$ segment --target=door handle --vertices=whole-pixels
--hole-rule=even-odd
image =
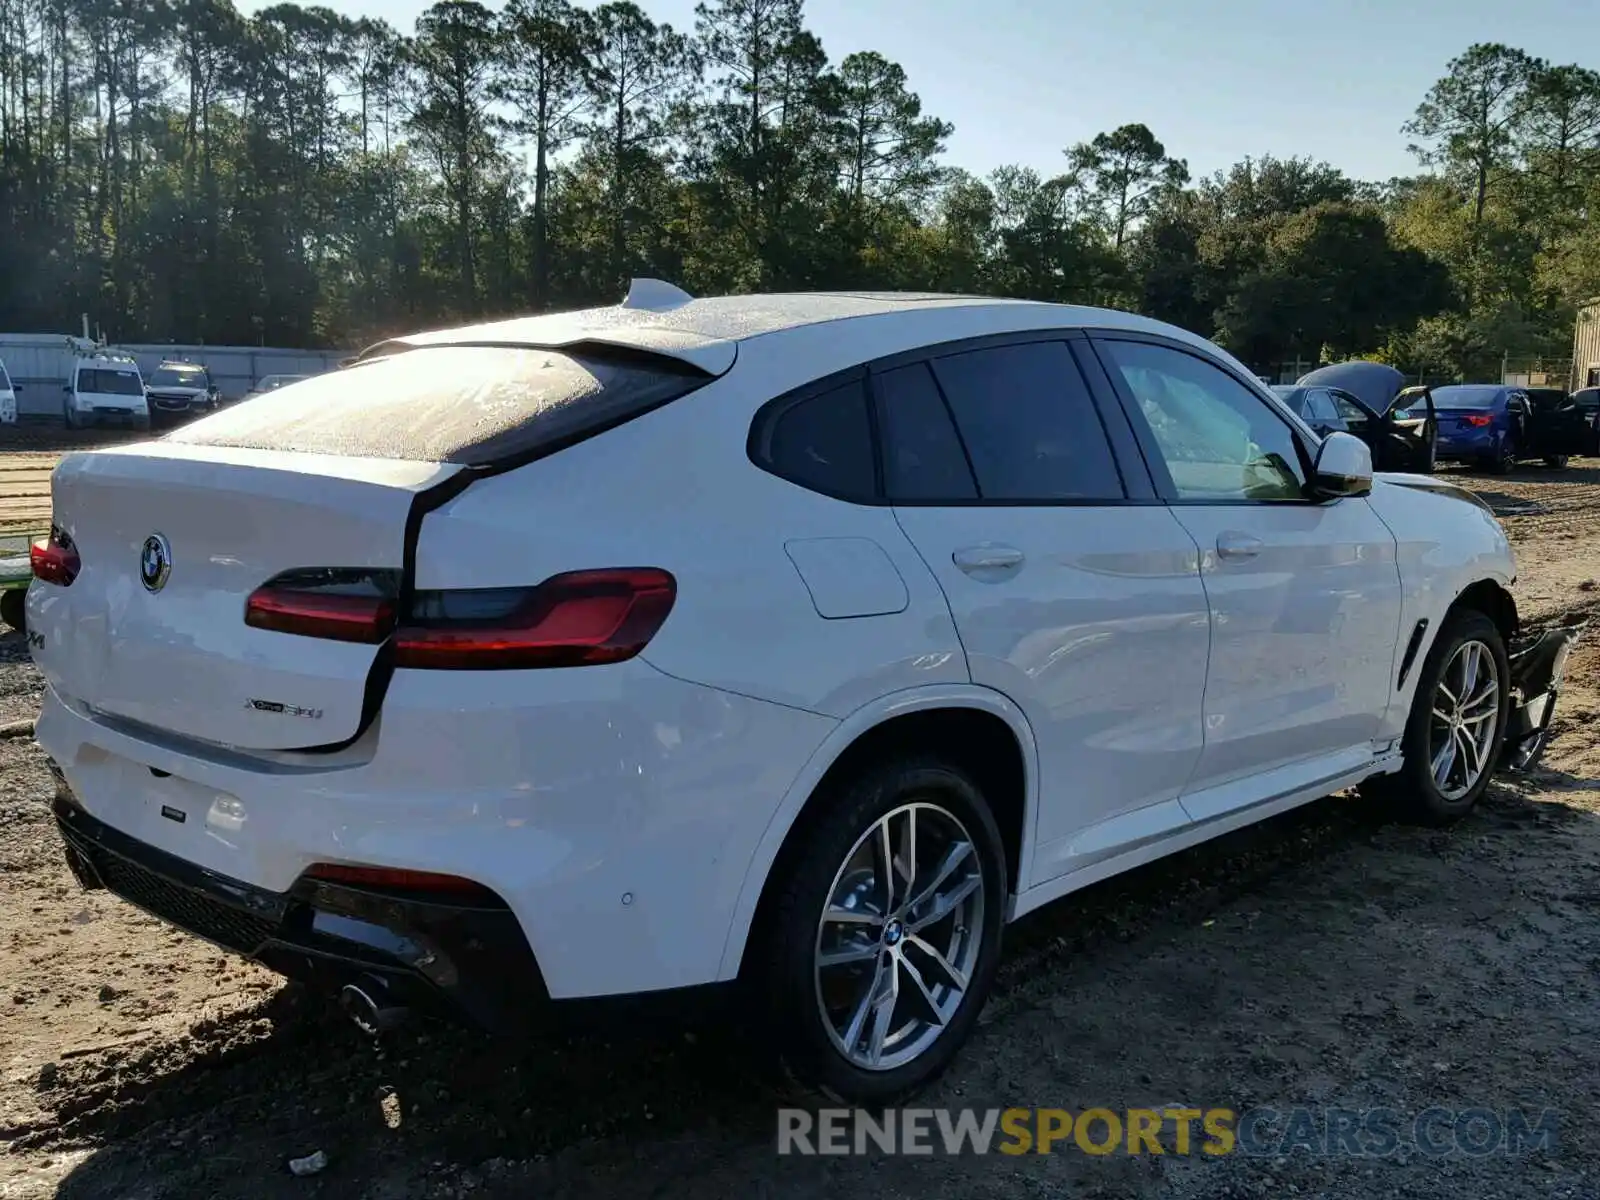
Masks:
[[[1238,532],[1224,532],[1217,537],[1216,548],[1218,556],[1221,560],[1233,561],[1247,560],[1255,557],[1264,546],[1261,540],[1251,535]]]
[[[1025,560],[1023,552],[1013,547],[998,545],[983,545],[956,550],[951,557],[958,568],[968,573],[986,570],[1001,570],[1017,567]]]

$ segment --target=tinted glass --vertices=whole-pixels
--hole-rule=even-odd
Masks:
[[[1309,420],[1316,422],[1333,422],[1340,418],[1329,392],[1323,389],[1312,389],[1306,393],[1306,402],[1301,414]]]
[[[933,368],[963,440],[983,498],[1020,501],[1095,500],[1121,499],[1125,495],[1112,453],[1093,401],[1065,342],[1040,342],[960,353],[935,360]]]
[[[1342,392],[1330,391],[1329,396],[1339,418],[1351,429],[1363,428],[1369,419],[1367,414],[1353,398]]]
[[[1586,411],[1593,411],[1600,407],[1600,389],[1588,388],[1574,393],[1573,400],[1578,406]]]
[[[182,443],[475,465],[537,452],[546,447],[583,437],[656,408],[701,386],[708,377],[669,359],[492,347],[442,347],[411,350],[306,380],[269,404],[240,404],[173,432],[168,439]]]
[[[871,500],[875,491],[872,443],[864,382],[858,379],[783,408],[769,426],[760,455],[773,470],[806,488],[850,499]]]
[[[125,373],[114,370],[85,368],[79,370],[77,389],[79,393],[92,394],[129,395],[136,396],[144,394],[140,376],[130,371]]]
[[[1180,498],[1196,500],[1286,500],[1303,498],[1305,481],[1291,428],[1273,412],[1268,403],[1224,370],[1191,354],[1154,344],[1108,340],[1102,346],[1143,413]]]
[[[1506,393],[1504,388],[1487,385],[1453,385],[1433,389],[1432,393],[1436,407],[1454,409],[1492,409]]]
[[[919,501],[956,501],[976,499],[978,493],[964,451],[929,367],[922,362],[876,375],[873,386],[879,407],[887,493],[890,500]]]

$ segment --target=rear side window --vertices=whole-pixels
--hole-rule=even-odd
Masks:
[[[1065,342],[1045,341],[971,351],[934,360],[933,369],[956,422],[984,498],[1024,502],[1115,500],[1126,497],[1110,446],[1087,386]]]
[[[859,378],[782,406],[757,427],[752,456],[764,467],[800,486],[838,498],[866,502],[873,500],[876,491],[872,440],[864,381]]]
[[[272,401],[242,404],[177,430],[168,439],[179,443],[363,457],[483,465],[578,440],[681,397],[710,380],[704,373],[665,357],[512,348],[466,347],[420,348],[308,379],[273,395]]]
[[[885,487],[890,501],[931,502],[976,500],[978,492],[965,452],[928,364],[916,363],[875,376],[873,386],[879,409],[884,461]]]

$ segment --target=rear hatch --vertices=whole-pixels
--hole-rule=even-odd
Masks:
[[[105,714],[210,742],[252,749],[283,749],[341,742],[357,734],[377,645],[309,638],[245,625],[246,602],[254,591],[284,573],[320,567],[398,575],[403,566],[407,519],[415,495],[462,469],[441,464],[220,448],[193,449],[156,443],[67,457],[53,476],[53,520],[66,534],[80,564],[69,586],[36,583],[29,600],[35,660],[62,698]]]
[[[355,737],[382,701],[389,619],[369,616],[369,635],[355,640],[341,623],[362,606],[404,611],[407,557],[423,512],[471,478],[517,466],[686,395],[713,376],[676,358],[618,347],[576,347],[563,351],[501,345],[417,348],[295,384],[266,401],[241,404],[188,425],[161,441],[67,456],[53,476],[53,515],[64,559],[36,564],[27,617],[36,660],[61,697],[96,712],[188,737],[254,751],[333,746]],[[261,605],[282,605],[285,591],[295,594],[294,631],[261,623]],[[309,624],[303,597],[315,592]]]

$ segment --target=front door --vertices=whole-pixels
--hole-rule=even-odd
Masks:
[[[1183,801],[1195,820],[1207,820],[1356,769],[1373,756],[1372,742],[1390,697],[1402,598],[1394,537],[1363,497],[1316,503],[1307,498],[1305,453],[1290,424],[1261,396],[1215,358],[1170,343],[1105,336],[1096,342],[1138,430],[1172,511],[1199,546],[1213,634],[1204,702],[1205,746]]]
[[[872,376],[885,455],[884,478],[898,521],[942,585],[964,647],[973,682],[1005,694],[1023,710],[1035,736],[1038,760],[1038,805],[1030,859],[1021,863],[1021,887],[1093,864],[1190,824],[1178,796],[1202,754],[1202,706],[1209,639],[1207,606],[1194,541],[1152,491],[1147,474],[1125,480],[1096,404],[1068,341],[1044,340],[971,349],[895,366]],[[1139,453],[1125,424],[1119,430],[1132,460]],[[1097,385],[1115,408],[1102,374]]]

